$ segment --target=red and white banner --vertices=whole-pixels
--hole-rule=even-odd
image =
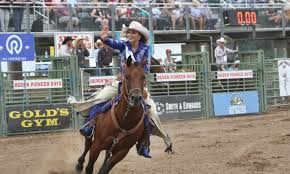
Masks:
[[[251,70],[239,70],[237,71],[218,71],[217,74],[217,79],[232,79],[247,78],[253,78],[253,71]]]
[[[184,73],[156,73],[156,81],[159,82],[176,81],[195,81],[196,79],[196,72],[188,72]]]
[[[63,84],[62,79],[40,79],[38,80],[13,80],[13,88],[14,90],[23,89],[38,89],[55,88],[62,88],[63,86]]]
[[[94,77],[89,77],[89,86],[93,86],[104,85],[107,83],[109,83],[113,82],[113,80],[117,77],[113,76],[96,76]]]

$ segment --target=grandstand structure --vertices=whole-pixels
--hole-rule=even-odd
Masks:
[[[285,1],[229,1],[223,1],[211,3],[210,1],[183,1],[179,0],[173,1],[138,1],[128,2],[128,0],[104,2],[99,2],[92,0],[79,0],[73,3],[63,2],[50,2],[43,0],[37,0],[34,2],[17,2],[10,6],[0,4],[0,8],[9,8],[13,9],[22,8],[23,12],[22,28],[20,32],[31,32],[35,33],[36,47],[37,55],[44,55],[45,50],[54,45],[53,39],[55,32],[93,32],[96,37],[101,29],[101,21],[107,19],[113,33],[121,30],[123,24],[128,25],[130,21],[135,20],[139,21],[146,25],[154,35],[154,43],[186,43],[184,50],[189,49],[193,51],[200,51],[200,44],[206,44],[215,46],[215,40],[221,36],[228,36],[229,41],[239,45],[241,50],[247,50],[264,49],[266,57],[281,56],[287,55],[288,45],[287,38],[289,37],[290,15],[289,4]],[[9,27],[8,32],[15,32],[13,25]],[[64,18],[62,12],[66,12],[65,20],[59,18]],[[77,25],[72,24],[74,20],[77,20]],[[274,48],[278,50],[275,52],[269,50]]]
[[[181,46],[181,52],[171,55],[180,58],[176,65],[176,72],[157,73],[151,72],[147,77],[147,88],[158,105],[157,109],[162,118],[210,117],[217,116],[245,114],[266,112],[270,107],[289,107],[290,103],[287,88],[290,84],[290,74],[281,76],[279,72],[286,71],[287,65],[290,73],[290,60],[287,56],[290,52],[290,45],[288,40],[290,33],[290,5],[287,1],[239,0],[211,2],[204,0],[173,0],[155,1],[139,0],[131,1],[123,0],[117,1],[99,2],[95,0],[57,1],[37,0],[33,1],[17,2],[11,4],[0,3],[0,9],[10,13],[10,21],[7,30],[1,26],[2,34],[25,33],[34,33],[36,61],[44,67],[30,71],[25,71],[15,68],[0,72],[0,127],[0,135],[5,135],[29,132],[39,132],[66,129],[78,128],[82,122],[67,104],[66,98],[71,94],[79,99],[87,99],[94,92],[100,89],[117,74],[120,61],[116,53],[111,70],[111,76],[91,75],[85,72],[91,71],[100,72],[105,69],[92,66],[88,68],[79,68],[77,56],[59,57],[56,50],[63,40],[64,36],[86,36],[90,42],[90,50],[94,52],[94,43],[98,38],[103,23],[108,23],[113,38],[120,39],[123,25],[128,26],[131,21],[138,21],[148,28],[151,34],[150,42],[151,46],[158,44],[172,44]],[[239,60],[240,64],[238,71],[218,71],[213,52],[216,45],[216,40],[224,36],[229,48],[240,48],[237,55],[229,55],[227,66],[231,66],[235,60]],[[165,52],[165,46],[155,52]],[[42,118],[44,114],[52,116],[49,118]],[[164,68],[162,64],[153,66]],[[159,60],[165,57],[154,57]],[[18,61],[17,67],[22,66]]]

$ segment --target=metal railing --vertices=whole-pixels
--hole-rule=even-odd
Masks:
[[[133,20],[137,20],[143,23],[150,29],[166,33],[168,30],[181,31],[188,33],[195,31],[211,30],[218,31],[222,34],[228,30],[260,30],[265,29],[282,30],[284,34],[290,23],[289,4],[285,3],[280,3],[270,4],[264,3],[255,4],[251,3],[239,4],[230,4],[226,3],[214,4],[208,4],[204,3],[196,4],[189,3],[167,4],[160,4],[156,3],[146,4],[119,3],[115,4],[101,3],[96,4],[90,3],[78,3],[73,6],[65,3],[53,4],[26,2],[28,3],[16,3],[12,6],[2,5],[0,3],[0,8],[13,8],[11,9],[20,8],[25,9],[25,18],[23,22],[24,31],[29,32],[34,21],[37,15],[44,19],[43,23],[44,27],[44,32],[48,33],[58,31],[100,31],[100,27],[104,18],[107,18],[111,27],[112,31],[120,31],[123,23],[127,25]],[[257,24],[245,23],[247,17],[242,12],[246,10],[254,11]],[[92,15],[93,9],[102,10],[107,13],[107,17],[101,17],[96,14]],[[68,13],[66,19],[59,19],[64,16],[56,15],[60,10],[64,10]],[[231,26],[231,20],[241,20],[238,26]],[[237,11],[240,11],[240,19],[236,18]],[[224,21],[226,13],[230,21]],[[30,11],[33,11],[33,17],[30,16]],[[11,26],[9,31],[14,31]],[[124,14],[120,14],[121,10]]]
[[[264,60],[264,55],[262,50],[252,51],[239,52],[235,60],[239,59],[241,61],[239,70],[251,70],[252,74],[251,78],[225,79],[221,79],[217,78],[217,72],[211,68],[217,65],[209,62],[209,56],[208,52],[200,52],[186,53],[174,56],[182,56],[182,64],[177,64],[177,69],[175,73],[182,72],[195,73],[197,80],[173,81],[161,81],[155,80],[158,74],[154,73],[149,74],[147,85],[148,90],[153,97],[180,96],[199,96],[201,103],[202,117],[209,117],[214,116],[213,94],[218,93],[230,93],[235,92],[240,93],[253,91],[257,92],[259,100],[260,112],[268,111],[269,106],[290,106],[289,98],[279,96],[279,81],[277,59],[269,60]],[[52,70],[28,72],[14,72],[0,73],[0,100],[1,126],[0,128],[2,135],[7,133],[6,109],[16,106],[23,107],[27,107],[33,105],[44,104],[62,104],[66,103],[66,99],[70,94],[80,99],[87,99],[92,93],[102,89],[105,84],[99,83],[96,85],[91,78],[98,78],[106,76],[111,78],[118,73],[118,67],[112,67],[108,69],[112,71],[109,76],[101,73],[109,68],[78,68],[76,57],[65,57],[61,58],[52,58]],[[9,80],[9,76],[16,73],[21,74],[23,82],[34,79],[62,79],[63,83],[63,88],[41,89],[14,89],[13,81]],[[71,121],[75,128],[81,125],[81,120],[76,118]],[[89,74],[94,71],[96,74]],[[163,64],[158,66],[164,67]]]

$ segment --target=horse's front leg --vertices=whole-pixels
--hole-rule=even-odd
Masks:
[[[98,174],[108,174],[113,167],[127,155],[130,149],[131,148],[126,149],[128,148],[115,152],[114,152],[107,162],[103,165],[101,169],[100,169]]]
[[[101,168],[103,168],[107,162],[108,158],[109,160],[110,155],[110,151],[108,150],[106,150],[106,152],[104,160],[102,165]]]
[[[93,172],[94,165],[96,161],[97,160],[101,150],[101,147],[99,141],[95,139],[90,149],[90,154],[88,163],[86,167],[86,174],[92,174]]]
[[[78,160],[78,164],[76,166],[76,170],[77,172],[81,172],[83,168],[83,164],[85,160],[85,157],[87,153],[90,149],[92,144],[92,138],[88,139],[86,137],[85,142],[85,148],[82,154],[79,158]]]

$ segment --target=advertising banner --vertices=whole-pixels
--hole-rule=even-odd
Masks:
[[[109,83],[113,82],[113,80],[117,77],[115,76],[95,76],[93,77],[89,77],[89,86],[93,86],[104,85],[107,83]]]
[[[259,111],[259,102],[258,91],[244,91],[240,92],[232,92],[226,93],[228,92],[217,93],[213,93],[214,110],[215,116],[233,115],[251,113],[258,113]]]
[[[56,88],[62,88],[63,85],[62,80],[63,79],[40,79],[38,80],[13,80],[13,88],[14,90],[25,89],[39,89]]]
[[[290,62],[289,58],[288,60],[283,59],[285,60],[278,60],[278,64],[279,78],[279,82],[280,96],[289,96],[290,94]]]
[[[89,58],[94,58],[94,34],[92,33],[72,33],[66,34],[62,33],[58,33],[54,35],[55,51],[55,57],[59,57],[59,51],[63,41],[64,41],[65,38],[69,36],[73,38],[71,39],[74,39],[73,45],[74,43],[74,49],[76,44],[77,39],[82,38],[84,38],[84,43],[90,54],[88,57]]]
[[[217,74],[217,79],[232,79],[247,78],[253,78],[253,71],[251,70],[239,70],[237,71],[218,71]]]
[[[158,114],[161,118],[183,118],[200,117],[202,116],[201,103],[201,96],[197,95],[180,95],[176,96],[154,96],[152,97],[155,102]]]
[[[35,48],[34,35],[32,34],[0,34],[0,61],[14,62],[21,61],[31,61],[35,60]]]
[[[72,114],[67,104],[56,104],[54,105],[43,105],[23,107],[22,106],[8,107],[6,110],[7,119],[8,123],[8,132],[11,133],[29,132],[38,131],[44,131],[53,130],[66,129],[70,127],[71,120]]]
[[[190,72],[186,73],[156,73],[156,82],[160,82],[175,81],[195,81],[196,79],[196,72]]]

